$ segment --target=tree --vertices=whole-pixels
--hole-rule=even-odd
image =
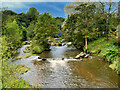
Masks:
[[[21,40],[23,38],[21,36],[22,32],[19,27],[15,19],[14,21],[12,21],[8,23],[7,24],[5,27],[5,29],[3,33],[4,33],[4,34],[7,38],[8,43],[13,42],[13,43]]]
[[[35,22],[33,22],[35,21],[31,22],[27,29],[27,37],[32,39],[35,35],[33,29],[34,31],[35,26]]]
[[[27,28],[29,23],[28,24],[28,19],[26,14],[22,12],[23,13],[18,13],[20,14],[16,15],[16,20],[19,26],[22,26]]]
[[[94,3],[89,4],[89,6],[87,3],[83,3],[81,4],[74,9],[77,11],[78,11],[78,17],[77,26],[76,30],[79,31],[80,28],[80,32],[81,30],[83,37],[84,35],[85,41],[85,51],[87,54],[87,46],[88,42],[87,39],[89,38],[94,34],[95,35],[97,28],[95,27],[94,18],[95,9],[96,7]]]
[[[38,18],[37,22],[34,29],[34,33],[35,35],[33,39],[33,44],[32,45],[33,51],[32,49],[33,53],[40,53],[45,50],[48,50],[49,49],[49,45],[48,40],[49,39],[53,37],[54,37],[54,32],[56,31],[56,27],[53,20],[52,16],[45,12],[45,13],[40,15]],[[41,51],[36,51],[39,50]],[[39,49],[36,49],[37,48]],[[41,49],[43,50],[40,50]]]
[[[83,49],[84,43],[83,37],[81,32],[76,30],[77,26],[76,28],[77,19],[78,21],[77,14],[70,14],[72,15],[68,15],[68,16],[63,27],[64,37],[66,41],[71,42],[72,42],[72,46],[73,45],[78,49]]]
[[[26,12],[28,13],[26,13],[29,23],[33,21],[34,19],[36,22],[39,15],[39,11],[37,11],[37,9],[33,7],[29,8],[29,11]]]
[[[105,17],[106,23],[105,25],[106,29],[105,27],[106,32],[105,30],[106,38],[107,42],[108,40],[108,36],[112,26],[113,28],[114,26],[114,24],[111,24],[112,16],[117,10],[117,6],[118,6],[116,2],[111,2],[111,0],[109,2],[105,2],[105,3],[100,2],[102,6],[103,16]]]

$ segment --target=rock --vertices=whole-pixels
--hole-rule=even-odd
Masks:
[[[62,46],[61,42],[59,45],[58,43],[58,46]]]
[[[80,61],[83,61],[81,58]]]
[[[36,59],[37,62],[38,60],[38,62],[43,60],[41,59]]]
[[[87,58],[91,55],[89,54],[87,54],[86,53],[85,58]]]
[[[46,61],[48,59],[42,58],[43,61]]]
[[[56,45],[52,42],[51,41],[51,46],[55,46]]]
[[[72,43],[73,42],[69,42],[68,44],[67,42],[67,45],[71,45]]]
[[[38,59],[41,59],[41,57],[38,57]]]
[[[48,59],[44,58],[41,58],[40,55],[36,61],[46,61]]]
[[[75,59],[85,58],[83,57],[87,54],[82,52],[76,56]]]

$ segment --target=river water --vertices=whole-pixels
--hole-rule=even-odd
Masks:
[[[112,70],[107,66],[110,65],[100,58],[96,57],[93,56],[87,59],[85,59],[82,61],[73,59],[76,55],[80,53],[80,51],[72,48],[67,48],[67,46],[61,46],[59,47],[55,46],[51,46],[51,51],[45,51],[37,56],[32,56],[28,58],[17,60],[14,61],[14,63],[19,64],[24,64],[29,67],[30,67],[30,70],[27,72],[21,75],[21,79],[22,78],[27,81],[32,85],[35,85],[40,84],[42,88],[117,88],[118,86],[118,75]],[[49,59],[46,61],[41,61],[39,62],[34,60],[39,56]],[[27,45],[26,46],[24,45],[23,47],[19,49],[20,55],[24,55],[23,51]],[[64,58],[64,60],[61,59]]]

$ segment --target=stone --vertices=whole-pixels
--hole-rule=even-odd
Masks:
[[[41,59],[36,59],[37,62],[38,60],[38,62],[43,60]]]
[[[84,58],[85,54],[85,53],[82,52],[76,56],[75,59],[77,59]]]
[[[87,54],[86,53],[85,58],[87,58],[91,55],[89,54]]]
[[[38,59],[41,59],[41,57],[38,57]]]
[[[81,58],[80,61],[83,61]]]
[[[43,61],[46,61],[48,59],[42,58]]]

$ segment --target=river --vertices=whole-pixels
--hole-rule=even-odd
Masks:
[[[16,60],[12,63],[19,64],[24,64],[29,67],[30,67],[30,70],[27,72],[21,75],[21,79],[22,78],[30,83],[28,84],[35,85],[40,84],[42,88],[117,88],[118,86],[118,75],[112,70],[108,67],[109,64],[105,62],[105,61],[98,57],[92,56],[90,58],[86,59],[83,60],[85,61],[75,60],[73,59],[76,55],[80,53],[80,51],[72,48],[68,48],[67,46],[61,46],[59,47],[55,46],[51,46],[51,51],[45,51],[41,54],[37,55],[48,59],[48,61],[39,61],[41,62],[35,61],[35,60],[37,56],[33,56],[26,58],[18,60]],[[18,50],[20,54],[18,55],[24,55],[23,51],[27,45],[25,45]],[[64,58],[64,60],[61,59]]]

